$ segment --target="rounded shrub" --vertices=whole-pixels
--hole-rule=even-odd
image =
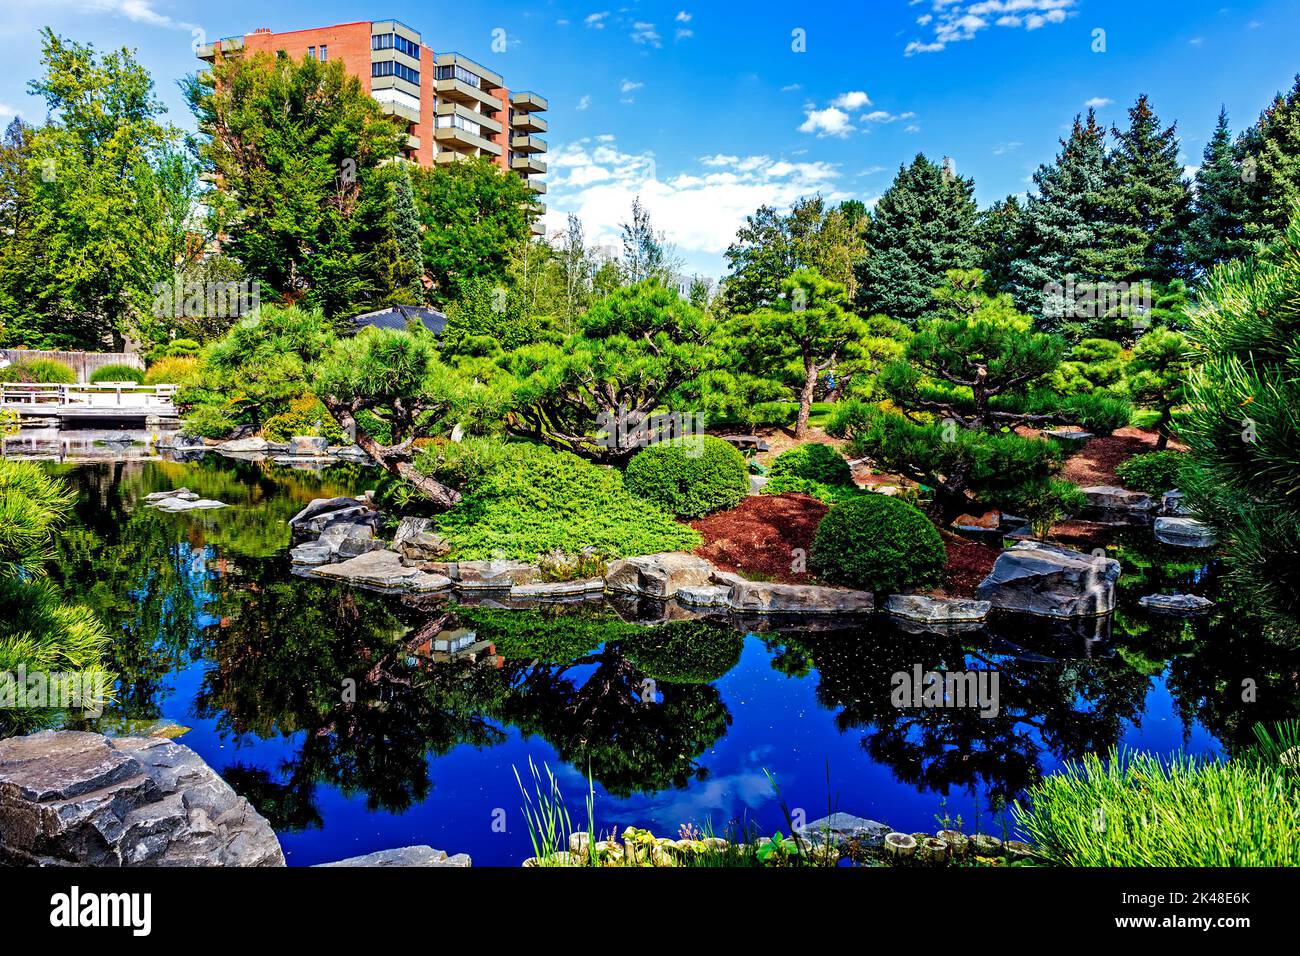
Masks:
[[[747,468],[743,455],[731,444],[719,438],[705,435],[683,438],[651,445],[632,458],[624,475],[625,486],[633,494],[657,505],[667,512],[682,517],[696,517],[736,505],[747,493],[749,485]]]
[[[817,528],[809,557],[811,570],[824,580],[873,592],[890,593],[935,586],[940,582],[946,559],[946,550],[939,532],[920,510],[913,506],[885,495],[867,494],[832,507]]]
[[[316,395],[306,394],[290,401],[288,410],[270,417],[263,424],[260,435],[271,442],[287,442],[295,436],[322,436],[327,438],[331,444],[340,445],[346,441],[343,431]]]
[[[61,384],[76,384],[76,373],[66,364],[53,359],[33,358],[18,362],[0,370],[0,381],[16,383]]]
[[[851,470],[845,458],[833,448],[823,444],[809,443],[794,447],[782,453],[772,462],[768,474],[772,480],[788,477],[831,486],[852,484]]]
[[[100,367],[93,372],[89,379],[90,384],[129,382],[139,385],[144,383],[145,374],[143,370],[131,365],[123,364],[111,364]]]
[[[1165,450],[1136,455],[1118,465],[1115,470],[1117,478],[1126,487],[1156,495],[1176,488],[1188,459],[1183,452]]]

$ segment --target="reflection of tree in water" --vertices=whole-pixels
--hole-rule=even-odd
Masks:
[[[312,791],[319,782],[339,788],[345,794],[365,793],[368,808],[399,812],[426,798],[430,787],[427,757],[445,753],[460,745],[491,746],[505,737],[483,714],[501,690],[499,676],[490,669],[452,665],[427,672],[421,669],[406,638],[408,630],[384,598],[342,586],[282,580],[235,589],[223,596],[223,622],[207,652],[216,665],[208,671],[193,706],[198,717],[215,719],[219,732],[236,737],[295,738],[298,750],[275,774],[243,765],[235,773],[250,786],[250,797],[281,829],[318,823]]]
[[[737,632],[703,622],[675,622],[652,628],[628,624],[607,611],[580,607],[543,611],[498,611],[467,609],[460,614],[506,658],[502,673],[510,689],[493,713],[527,734],[543,736],[558,752],[562,760],[591,775],[610,794],[621,797],[683,787],[708,775],[697,759],[725,733],[732,720],[716,688],[708,684],[738,663],[743,637]]]
[[[1104,751],[1119,740],[1123,720],[1138,718],[1150,682],[1116,656],[1064,661],[993,654],[957,637],[899,632],[882,623],[852,631],[790,635],[770,642],[781,672],[799,674],[812,665],[820,674],[817,697],[821,705],[835,711],[839,730],[867,730],[861,745],[873,759],[890,767],[900,781],[945,795],[954,787],[1009,799],[1040,776],[1045,751],[1060,759],[1077,759],[1090,752]],[[892,702],[893,674],[911,674],[918,663],[923,671],[988,669],[999,672],[997,716],[983,717],[977,707],[897,709]]]

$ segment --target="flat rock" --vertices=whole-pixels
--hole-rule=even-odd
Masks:
[[[215,500],[186,496],[167,497],[149,505],[158,510],[170,513],[174,513],[195,510],[214,510],[228,507],[225,503]]]
[[[991,572],[977,587],[977,598],[991,602],[993,608],[1057,618],[1087,617],[1107,614],[1115,608],[1114,585],[1120,574],[1120,563],[1115,560],[1036,541],[1022,541],[1000,554]]]
[[[289,521],[290,527],[299,528],[325,514],[364,506],[363,502],[351,497],[315,498],[293,517]]]
[[[839,845],[855,839],[864,845],[881,845],[886,834],[893,832],[893,828],[880,822],[841,812],[837,812],[806,824],[800,835],[816,846],[824,842]]]
[[[710,585],[690,586],[680,588],[676,595],[677,601],[683,604],[704,607],[723,607],[728,606],[731,587],[727,585],[709,584]]]
[[[1204,522],[1190,517],[1172,516],[1160,516],[1155,519],[1153,530],[1156,540],[1172,546],[1197,548],[1208,548],[1217,545],[1217,537],[1212,527]]]
[[[290,550],[291,562],[296,565],[309,566],[315,566],[328,563],[334,560],[336,553],[329,545],[318,541],[304,543],[295,547]]]
[[[435,849],[426,845],[417,845],[408,847],[386,850],[324,864],[316,864],[320,867],[471,867],[471,858],[466,854],[449,855],[444,851]]]
[[[224,441],[215,446],[215,450],[222,453],[244,454],[249,453],[266,453],[269,444],[265,439],[254,437]]]
[[[1188,615],[1204,613],[1214,606],[1214,601],[1200,596],[1187,594],[1153,594],[1140,597],[1139,604],[1143,607],[1154,612],[1176,615]]]
[[[329,444],[327,438],[314,436],[294,436],[289,441],[287,451],[288,455],[303,457],[322,457],[328,454]]]
[[[451,585],[451,580],[443,575],[431,573],[417,568],[405,566],[396,552],[385,550],[375,550],[336,564],[319,566],[312,569],[314,575],[374,588],[424,593],[448,589]]]
[[[977,517],[969,514],[960,515],[952,521],[950,526],[957,529],[969,529],[996,530],[1000,528],[1002,521],[1001,511],[991,510]]]
[[[536,598],[559,597],[605,591],[605,582],[603,578],[588,578],[573,581],[529,583],[512,586],[510,590],[511,598]]]
[[[170,498],[190,494],[188,488],[183,487],[175,490],[156,492],[145,495],[143,499],[146,502],[158,502]]]
[[[1116,486],[1102,485],[1086,487],[1080,489],[1087,499],[1087,505],[1091,508],[1110,511],[1146,511],[1156,507],[1150,495]]]
[[[440,561],[429,562],[422,566],[424,570],[443,575],[451,579],[459,590],[503,590],[539,581],[539,571],[537,566],[523,561],[500,560]]]
[[[895,594],[887,596],[883,609],[893,616],[916,622],[941,624],[979,622],[985,620],[992,606],[990,601],[958,598],[941,598],[918,595]]]
[[[1058,428],[1044,431],[1044,434],[1049,437],[1068,442],[1083,442],[1095,437],[1093,433],[1079,429]]]
[[[678,552],[669,552],[619,559],[609,563],[605,577],[606,586],[613,591],[629,592],[662,599],[673,598],[681,587],[708,585],[715,569],[708,561],[694,555]]]
[[[735,611],[766,614],[779,613],[824,614],[868,613],[874,609],[874,596],[868,592],[809,585],[799,585],[752,581],[741,579],[732,584],[728,597],[728,606]]]
[[[425,530],[413,535],[407,535],[396,548],[406,563],[416,565],[440,559],[452,550],[452,544],[435,531]]]
[[[270,825],[189,748],[159,737],[108,738],[98,734],[67,731],[49,731],[0,741],[0,863],[18,865],[153,866],[284,866],[284,856]]]

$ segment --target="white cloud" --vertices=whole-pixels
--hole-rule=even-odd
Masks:
[[[965,0],[931,0],[931,12],[916,18],[917,25],[933,29],[933,36],[928,39],[912,39],[904,49],[904,56],[943,51],[949,44],[973,39],[977,34],[993,25],[1005,28],[1022,28],[1031,32],[1047,25],[1061,23],[1069,16],[1075,15],[1079,0],[978,0],[972,3]]]
[[[1083,104],[1086,107],[1095,109],[1104,107],[1110,105],[1113,101],[1111,98],[1097,96],[1089,99]]]
[[[833,100],[831,105],[847,110],[855,110],[863,107],[872,105],[870,99],[866,93],[862,91],[851,91],[840,94]]]
[[[797,91],[801,89],[801,84],[797,83],[793,83],[782,87],[780,91],[783,92],[790,92]]]
[[[993,154],[999,156],[1015,151],[1022,147],[1024,143],[1017,141],[1008,142],[1000,144],[994,147]]]
[[[556,147],[550,155],[548,206],[545,222],[548,232],[563,230],[568,212],[581,217],[590,243],[618,245],[621,223],[626,220],[633,199],[638,196],[651,214],[655,228],[661,230],[685,257],[721,269],[721,255],[746,216],[765,203],[784,210],[800,197],[820,192],[831,203],[852,197],[835,186],[841,174],[837,165],[823,162],[795,162],[764,155],[715,154],[698,157],[695,166],[660,179],[653,153],[626,153],[614,143],[586,138]]]
[[[904,132],[909,133],[918,133],[921,131],[921,127],[917,124],[910,124],[904,127]]]
[[[694,36],[694,31],[690,29],[677,29],[675,32],[675,40],[681,40],[690,38]]]
[[[591,95],[583,95],[579,100],[576,109],[579,111],[584,111],[589,108],[591,101]]]
[[[1204,37],[1194,37],[1188,41],[1190,45],[1198,47],[1202,45],[1204,41]]]
[[[590,13],[584,20],[584,24],[589,28],[594,29],[604,29],[605,25],[604,21],[609,15],[609,11]]]
[[[883,110],[876,110],[859,117],[860,121],[870,123],[888,124],[900,121],[909,120],[915,118],[915,113],[910,111],[897,114],[893,114]]]
[[[160,13],[154,9],[154,0],[83,0],[78,5],[84,12],[105,13],[135,22],[163,28],[189,31],[202,29],[195,24],[177,20]]]
[[[640,21],[633,23],[633,30],[630,36],[633,42],[657,48],[661,47],[661,38],[656,29],[655,24],[647,22]]]
[[[855,131],[848,114],[837,107],[832,106],[821,110],[810,107],[805,109],[805,122],[799,126],[799,132],[814,133],[820,138],[829,136],[844,137]]]
[[[621,93],[626,94],[634,91],[643,87],[645,83],[624,78],[621,82],[619,88]]]
[[[683,10],[676,15],[675,19],[677,22],[686,23],[692,21],[693,15]]]

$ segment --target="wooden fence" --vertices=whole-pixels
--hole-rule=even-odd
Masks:
[[[86,383],[94,372],[101,367],[109,365],[123,364],[144,370],[145,366],[141,356],[135,353],[82,352],[78,351],[68,352],[10,349],[1,349],[0,356],[12,363],[20,363],[33,359],[50,359],[66,365],[75,372],[79,383]]]

